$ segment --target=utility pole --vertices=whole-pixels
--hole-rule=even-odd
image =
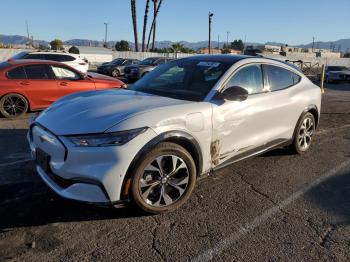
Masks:
[[[228,49],[229,47],[228,45],[229,41],[229,36],[230,32],[229,31],[225,32],[227,33],[226,46]]]
[[[315,41],[315,37],[313,37],[312,50],[313,53],[314,51],[314,47]]]
[[[108,23],[105,22],[104,24],[105,26],[105,40],[104,43],[105,41],[104,47],[107,48],[107,39],[108,27]]]
[[[220,35],[218,35],[218,50],[220,50]]]
[[[30,38],[29,27],[27,19],[25,22],[26,22],[26,26],[27,36],[28,41],[28,45],[29,47],[31,43]]]
[[[208,53],[211,54],[211,28],[212,18],[214,14],[210,12],[209,12],[208,16],[209,20],[209,36],[208,49]]]

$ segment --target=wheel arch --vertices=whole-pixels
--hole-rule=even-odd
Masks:
[[[171,142],[179,145],[186,149],[192,157],[196,165],[197,175],[198,178],[202,171],[203,162],[203,158],[202,151],[196,139],[191,135],[183,131],[169,131],[161,134],[157,136],[151,140],[144,146],[139,151],[134,158],[129,166],[123,181],[122,185],[120,198],[124,200],[129,198],[129,194],[131,182],[132,173],[135,168],[137,164],[143,156],[157,145],[163,142]]]
[[[303,114],[308,112],[312,114],[314,116],[316,124],[316,128],[318,127],[319,123],[320,112],[319,111],[316,105],[309,105],[309,106],[305,108],[302,114],[303,116]]]

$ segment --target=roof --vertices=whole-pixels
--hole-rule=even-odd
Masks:
[[[217,54],[219,55],[196,55],[183,58],[181,59],[186,59],[202,61],[214,61],[228,63],[235,63],[243,59],[251,58],[255,58],[253,56],[239,55],[221,54]]]
[[[112,54],[112,50],[102,47],[98,47],[80,46],[74,46],[79,49],[79,53],[82,54],[99,54],[110,55]]]

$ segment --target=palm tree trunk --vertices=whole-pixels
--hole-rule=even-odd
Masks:
[[[155,45],[156,29],[156,16],[157,4],[157,0],[153,0],[154,8],[153,6],[154,14],[154,19],[155,23],[154,21],[153,33],[152,46],[151,50],[154,50],[155,49]]]
[[[146,3],[144,18],[143,30],[142,41],[142,52],[146,51],[145,50],[145,42],[146,30],[148,17],[149,3],[150,0],[147,0]]]
[[[137,25],[136,8],[136,0],[131,0],[131,8],[132,18],[133,26],[135,47],[135,51],[138,52],[138,42]]]
[[[152,24],[150,30],[148,38],[147,45],[146,49],[148,50],[149,49],[149,45],[151,36],[151,34],[153,31],[156,19],[158,15],[159,11],[160,8],[163,1],[164,0],[160,0],[156,10],[156,12],[153,18]]]

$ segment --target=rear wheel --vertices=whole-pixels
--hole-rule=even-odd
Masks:
[[[147,154],[140,162],[135,171],[132,183],[132,196],[136,204],[142,209],[147,212],[156,214],[171,211],[176,209],[183,205],[189,198],[194,188],[196,179],[196,166],[190,154],[182,147],[176,144],[166,142],[158,145]]]
[[[295,152],[299,154],[302,154],[309,150],[310,147],[312,142],[316,127],[316,124],[314,116],[309,112],[306,112],[300,119],[296,127],[294,134],[293,142],[291,146],[291,149]]]
[[[3,96],[0,101],[0,111],[3,116],[7,118],[15,118],[20,116],[24,114],[28,111],[28,103],[26,99],[26,98],[21,95],[17,94],[8,94],[4,96]]]

